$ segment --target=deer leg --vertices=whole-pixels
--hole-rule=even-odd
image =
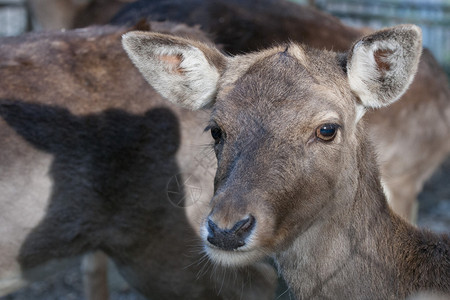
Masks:
[[[104,253],[100,251],[85,254],[82,259],[81,269],[83,278],[84,291],[87,299],[92,300],[108,300],[109,298],[108,282],[107,273],[107,257]]]

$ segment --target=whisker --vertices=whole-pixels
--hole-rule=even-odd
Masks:
[[[193,265],[197,265],[197,266],[201,264],[206,258],[207,260],[207,255],[206,253],[204,254],[198,259],[188,265],[182,268],[185,269],[186,269],[193,266]]]
[[[288,287],[285,291],[278,296],[275,300],[279,299],[290,290],[290,287]],[[290,294],[289,297],[290,299]]]

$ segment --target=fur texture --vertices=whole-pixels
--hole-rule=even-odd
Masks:
[[[406,219],[414,222],[417,205],[417,197],[426,181],[450,152],[450,93],[447,76],[428,50],[424,49],[417,74],[411,86],[400,100],[387,107],[374,110],[365,108],[361,103],[357,106],[360,115],[368,125],[367,129],[377,151],[382,176],[391,195],[391,205],[396,212]],[[261,50],[290,40],[317,48],[344,52],[350,50],[355,41],[373,30],[368,28],[359,29],[346,26],[338,19],[316,9],[284,0],[155,0],[151,1],[140,0],[126,6],[114,19],[115,23],[132,25],[144,18],[151,20],[171,20],[195,25],[212,34],[215,43],[222,46],[225,53],[238,54]],[[347,54],[343,52],[339,57],[340,66],[346,71]]]
[[[182,106],[188,108],[195,110],[206,106],[214,99],[221,70],[221,61],[216,66],[214,62],[207,59],[208,55],[198,48],[208,49],[210,56],[217,57],[221,57],[215,49],[206,47],[196,42],[173,37],[169,42],[158,34],[151,34],[140,32],[131,32],[123,35],[122,42],[125,49],[133,62],[152,86],[163,96],[169,100]],[[195,47],[196,43],[200,46]],[[167,47],[170,43],[171,47]]]
[[[403,25],[381,31],[366,37],[356,43],[353,48],[348,59],[347,69],[350,86],[360,99],[364,106],[371,108],[378,108],[392,103],[400,98],[409,86],[412,81],[417,70],[418,63],[421,55],[422,44],[421,39],[421,31],[419,27],[412,25]]]
[[[36,33],[1,39],[0,56],[0,140],[0,206],[1,234],[0,241],[0,294],[18,279],[41,280],[50,260],[67,258],[100,249],[113,260],[128,283],[142,294],[152,299],[273,299],[276,275],[272,267],[265,263],[234,271],[212,267],[209,262],[204,262],[198,226],[213,191],[214,155],[202,145],[210,143],[210,136],[203,133],[207,116],[201,112],[192,112],[170,104],[148,85],[121,48],[120,37],[128,29],[116,27],[96,27],[73,31]],[[206,36],[196,29],[177,24],[151,23],[153,30],[207,41]],[[202,191],[193,199],[188,185],[173,187],[175,181],[187,179]]]
[[[434,290],[450,293],[449,238],[419,231],[394,214],[387,204],[380,181],[374,150],[367,138],[364,122],[358,122],[361,114],[357,107],[362,104],[372,107],[386,105],[397,100],[408,86],[417,68],[421,39],[420,32],[413,26],[399,26],[380,31],[359,40],[348,54],[348,72],[342,69],[342,55],[331,52],[317,50],[295,44],[288,44],[251,54],[227,58],[226,68],[221,77],[209,125],[215,138],[215,150],[218,161],[218,167],[215,178],[215,192],[210,204],[211,212],[203,222],[201,228],[206,251],[212,260],[224,265],[240,265],[260,259],[269,253],[273,253],[285,277],[297,298],[363,298],[368,296],[381,299],[402,298],[422,290]],[[227,242],[219,243],[216,239],[226,235]],[[395,52],[396,63],[388,56]],[[231,246],[229,242],[234,236],[237,242]],[[249,215],[255,220],[248,223]],[[378,82],[380,74],[386,76]]]

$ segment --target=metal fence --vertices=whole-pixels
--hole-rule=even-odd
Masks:
[[[428,0],[430,1],[399,0],[316,0],[315,4],[318,8],[327,12],[339,18],[345,23],[352,26],[377,28],[395,25],[395,24],[412,23],[420,26],[423,33],[423,42],[424,46],[430,49],[449,75],[450,75],[450,0]]]
[[[30,30],[31,22],[29,14],[25,0],[0,0],[0,36],[10,36],[17,35]]]
[[[413,23],[418,25],[422,28],[424,46],[430,49],[450,76],[450,0],[290,0],[301,3],[313,3],[320,9],[338,17],[345,23],[352,26],[379,28],[404,23]],[[17,35],[31,29],[31,25],[30,15],[26,4],[26,0],[0,0],[0,36],[4,36]]]

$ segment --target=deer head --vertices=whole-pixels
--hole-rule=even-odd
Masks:
[[[377,171],[361,176],[362,160],[373,159],[366,142],[364,126],[360,120],[366,109],[386,106],[400,98],[413,79],[421,53],[421,33],[418,27],[411,25],[402,25],[380,31],[360,39],[346,54],[317,50],[293,43],[250,54],[227,58],[214,48],[197,42],[154,33],[132,32],[123,35],[123,45],[129,56],[147,80],[158,92],[169,100],[190,109],[212,108],[208,129],[211,133],[218,164],[215,180],[215,193],[210,204],[211,211],[202,224],[201,230],[207,254],[215,261],[227,265],[245,264],[286,248],[308,228],[326,218],[335,218],[345,213],[345,209],[358,192],[361,178],[379,183]]]

